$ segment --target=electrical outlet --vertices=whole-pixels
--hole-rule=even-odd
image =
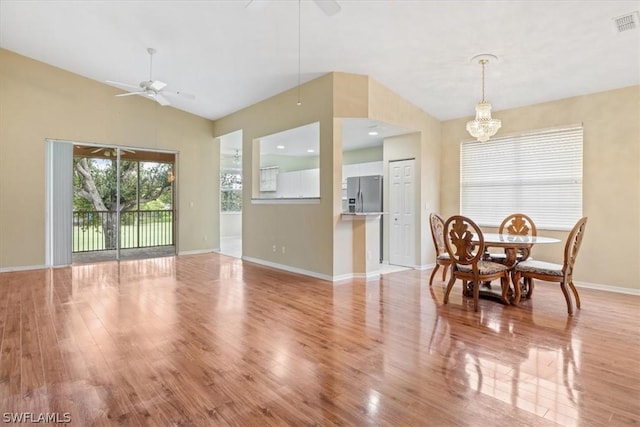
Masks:
[[[282,246],[282,254],[285,254],[286,252],[286,247],[284,246]]]
[[[205,234],[202,239],[204,240],[202,241],[207,241],[208,239],[208,238]]]
[[[275,253],[277,249],[276,245],[274,244],[272,247],[272,251]]]

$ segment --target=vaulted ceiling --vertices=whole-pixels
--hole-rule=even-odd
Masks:
[[[493,111],[640,84],[640,30],[617,31],[614,18],[630,14],[637,24],[640,1],[482,1],[338,0],[341,10],[329,17],[311,0],[298,1],[292,0],[273,0],[260,7],[246,7],[248,0],[210,1],[28,1],[2,0],[0,4],[0,47],[101,82],[108,80],[136,84],[149,78],[148,46],[158,50],[153,60],[153,78],[168,83],[167,90],[191,93],[196,98],[170,97],[173,107],[213,120],[298,85],[298,64],[302,83],[334,70],[369,75],[438,119],[444,120],[472,115],[480,95],[481,68],[471,58],[476,54],[491,53],[499,59],[486,66],[487,99],[493,104]]]

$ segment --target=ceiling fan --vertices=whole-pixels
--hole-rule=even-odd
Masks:
[[[154,100],[163,106],[171,105],[168,98],[164,95],[175,96],[179,96],[188,99],[195,99],[194,95],[182,92],[173,92],[164,90],[167,84],[158,80],[153,80],[152,75],[153,56],[157,51],[153,48],[147,48],[150,58],[150,66],[149,79],[145,81],[140,82],[137,86],[129,84],[112,81],[106,81],[108,83],[131,92],[116,95],[117,97],[121,97],[133,95],[140,95]],[[136,89],[135,91],[129,91],[132,89]]]
[[[313,0],[314,2],[326,15],[331,16],[336,14],[342,9],[336,0]],[[257,9],[262,8],[271,0],[248,0],[244,8],[251,9]]]

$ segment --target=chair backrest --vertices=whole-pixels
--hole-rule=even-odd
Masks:
[[[482,258],[484,250],[484,238],[481,229],[471,219],[459,215],[455,215],[446,220],[444,227],[445,235],[445,244],[450,257],[455,263],[462,264],[475,264]]]
[[[503,233],[513,235],[524,235],[537,236],[537,230],[534,222],[527,215],[520,213],[515,213],[506,217],[502,222],[499,228],[499,233]]]
[[[444,236],[444,220],[439,215],[435,213],[431,213],[429,217],[431,232],[434,245],[436,252],[436,257],[447,252]]]
[[[573,269],[578,252],[582,241],[587,220],[587,217],[582,217],[575,225],[569,234],[565,246],[564,257],[563,272],[564,272],[570,275],[573,273]]]

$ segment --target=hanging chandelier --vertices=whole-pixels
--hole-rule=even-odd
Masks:
[[[485,67],[490,58],[498,59],[492,55],[483,54],[476,57],[474,59],[479,58],[479,63],[482,67],[482,99],[476,106],[476,113],[475,120],[469,121],[467,123],[466,128],[469,133],[479,141],[483,142],[488,141],[490,137],[494,136],[501,126],[501,120],[491,118],[491,104],[485,100]]]

